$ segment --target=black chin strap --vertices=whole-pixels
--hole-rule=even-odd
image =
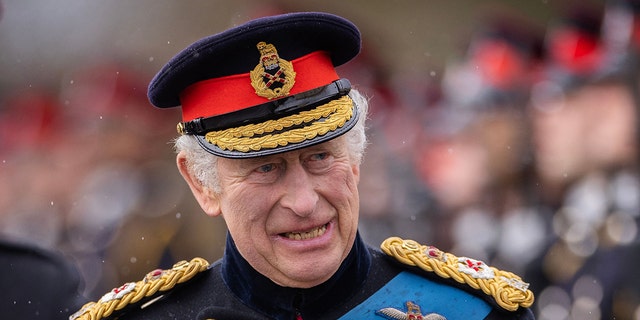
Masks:
[[[351,89],[351,85],[348,79],[339,79],[325,86],[255,106],[226,114],[205,118],[199,118],[186,122],[182,122],[178,124],[178,133],[185,135],[205,135],[207,132],[220,130],[252,123],[259,123],[268,120],[282,117],[302,111],[311,109],[332,100],[339,98],[348,94]]]

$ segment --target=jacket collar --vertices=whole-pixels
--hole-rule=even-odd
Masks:
[[[245,259],[240,255],[230,234],[227,237],[225,253],[222,262],[222,276],[225,283],[236,296],[251,308],[271,318],[278,319],[292,319],[297,311],[303,316],[308,315],[321,314],[328,308],[339,305],[353,295],[360,289],[368,275],[371,263],[371,256],[366,246],[358,233],[351,251],[334,275],[324,283],[312,288],[304,289],[285,287],[281,287],[253,269]]]

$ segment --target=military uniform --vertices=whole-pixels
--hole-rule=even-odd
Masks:
[[[335,275],[322,285],[307,289],[281,287],[255,271],[239,254],[231,237],[229,236],[224,257],[210,266],[200,259],[179,263],[172,269],[151,271],[142,281],[126,284],[106,294],[96,303],[89,303],[71,319],[98,319],[102,317],[114,319],[363,319],[406,319],[413,312],[414,316],[421,315],[426,319],[534,319],[528,307],[533,303],[533,294],[519,277],[507,272],[501,271],[469,258],[456,257],[432,247],[419,245],[415,241],[390,238],[382,244],[383,252],[370,248],[357,238],[354,248]]]
[[[633,253],[637,248],[640,226],[640,178],[637,165],[638,84],[636,71],[637,57],[635,50],[638,28],[637,1],[609,1],[604,12],[598,7],[575,7],[559,16],[559,20],[547,30],[546,55],[542,70],[539,88],[548,88],[532,94],[532,124],[539,179],[537,183],[540,199],[536,209],[540,216],[546,216],[546,237],[543,250],[528,266],[525,276],[538,296],[534,308],[536,315],[551,319],[560,317],[570,319],[636,319],[640,308],[640,288],[637,284],[638,272],[632,270],[638,255]]]

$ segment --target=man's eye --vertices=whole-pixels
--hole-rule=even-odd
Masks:
[[[329,153],[327,152],[322,152],[324,153],[319,153],[312,155],[311,160],[314,161],[321,161],[327,159],[329,157]]]
[[[275,164],[266,164],[259,167],[255,170],[261,173],[267,173],[272,171],[275,170],[276,167]]]

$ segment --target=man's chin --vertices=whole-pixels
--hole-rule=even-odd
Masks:
[[[340,266],[340,260],[332,263],[328,261],[315,261],[308,261],[305,263],[296,262],[291,264],[295,264],[295,268],[289,268],[285,275],[286,279],[281,286],[300,288],[310,288],[323,283],[332,277],[336,273]]]

